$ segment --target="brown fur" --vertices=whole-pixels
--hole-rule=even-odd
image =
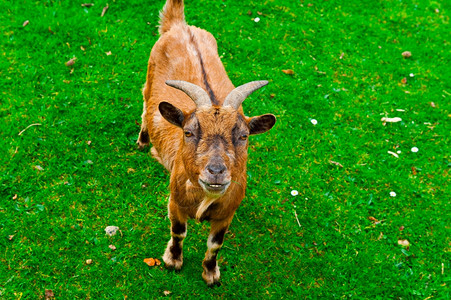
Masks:
[[[143,147],[149,144],[149,137],[153,147],[151,153],[170,173],[170,187],[169,216],[175,232],[171,230],[171,238],[163,258],[166,266],[181,269],[184,255],[177,256],[187,232],[181,233],[179,228],[186,228],[187,219],[209,220],[211,228],[207,252],[203,263],[204,269],[203,278],[209,284],[215,284],[219,279],[219,270],[216,264],[216,254],[222,244],[224,234],[232,221],[234,213],[244,197],[246,188],[247,136],[252,134],[252,129],[268,121],[261,117],[249,118],[244,115],[241,107],[237,110],[230,107],[222,107],[225,98],[234,88],[218,56],[216,40],[207,31],[185,24],[183,12],[183,0],[168,0],[161,14],[160,30],[161,36],[152,49],[148,65],[147,79],[143,90],[144,106],[141,131],[138,141],[139,146]],[[207,91],[214,105],[209,108],[197,108],[193,101],[183,92],[164,84],[168,80],[183,80],[197,85]],[[171,104],[183,112],[183,123],[178,127],[159,111],[159,104],[164,101]],[[209,193],[200,182],[216,183],[230,182],[223,193]],[[276,120],[272,115],[266,115],[270,124],[264,124],[264,129],[254,131],[260,133],[270,129]]]

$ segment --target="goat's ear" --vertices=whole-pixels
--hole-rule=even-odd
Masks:
[[[176,126],[181,127],[184,120],[184,115],[182,111],[168,102],[161,102],[159,105],[159,110],[161,114],[167,121]]]
[[[266,114],[264,115],[259,116],[255,117],[252,117],[248,124],[250,129],[250,135],[263,133],[269,130],[273,127],[276,122],[276,118],[274,115],[270,114]]]

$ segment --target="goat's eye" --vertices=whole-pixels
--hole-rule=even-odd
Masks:
[[[184,133],[186,137],[190,137],[194,135],[193,134],[191,131],[185,131]]]
[[[240,140],[246,140],[248,137],[248,135],[244,134],[240,136]]]

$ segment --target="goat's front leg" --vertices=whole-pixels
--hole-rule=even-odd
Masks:
[[[211,228],[207,243],[208,248],[204,259],[202,264],[204,270],[202,276],[206,283],[211,286],[212,285],[218,283],[220,277],[220,273],[216,258],[219,251],[222,246],[225,234],[230,224],[231,220],[225,221],[211,221]]]
[[[173,268],[176,270],[180,270],[182,266],[183,262],[183,241],[186,235],[187,216],[181,213],[177,207],[177,205],[170,200],[169,205],[169,216],[171,223],[171,238],[168,244],[165,252],[163,256],[163,260],[167,268]]]

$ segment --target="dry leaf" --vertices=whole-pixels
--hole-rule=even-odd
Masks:
[[[343,168],[343,165],[341,163],[333,161],[330,161],[330,163],[338,166],[342,168]]]
[[[293,75],[294,73],[295,72],[291,69],[286,69],[288,70],[282,70],[282,72],[289,75]]]
[[[36,165],[35,164],[34,169],[41,171],[42,171],[45,169],[39,165]]]
[[[371,216],[369,217],[368,218],[368,219],[376,224],[378,224],[382,221],[380,221],[375,218]]]
[[[8,238],[9,241],[12,241],[14,237],[14,235],[9,235]]]
[[[430,106],[434,108],[436,107],[435,103],[434,102],[430,102]]]
[[[23,23],[23,27],[27,26],[29,24],[29,20],[27,20]]]
[[[106,12],[109,8],[108,3],[103,9],[101,15],[102,18],[104,16]]]
[[[14,200],[16,200],[18,196],[16,193],[12,198]]]
[[[173,292],[165,290],[164,293],[166,296],[172,293]]]
[[[48,30],[50,34],[54,34],[56,33],[52,31],[50,26],[49,25]]]
[[[388,153],[396,157],[397,158],[399,158],[398,154],[391,151],[388,151]]]
[[[105,53],[107,54],[105,55],[109,56],[113,53],[110,51],[109,51]]]
[[[398,244],[402,246],[408,247],[410,244],[411,243],[407,240],[398,240]]]
[[[86,259],[86,264],[89,265],[91,265],[93,261],[92,259],[88,259],[87,261]]]
[[[161,265],[161,261],[159,259],[155,259],[155,263],[157,266]]]
[[[343,53],[342,52],[339,58],[339,59],[343,59],[343,58],[345,54]]]
[[[411,53],[410,51],[406,51],[402,52],[402,54],[403,58],[410,58],[412,54]]]
[[[117,250],[115,249],[117,248],[113,245],[109,245],[109,248],[113,251]]]
[[[154,258],[147,258],[143,260],[145,261],[144,262],[150,267],[155,266],[156,262]]]
[[[77,58],[75,57],[71,59],[65,63],[66,66],[70,66],[74,65],[75,62]]]
[[[402,84],[406,84],[407,82],[407,80],[405,76],[401,81]]]
[[[385,123],[385,122],[390,123],[394,123],[402,121],[402,119],[398,117],[390,118],[386,117],[382,117],[384,118],[381,118],[381,121]]]
[[[259,15],[262,15],[262,12],[257,11],[258,16]]]
[[[46,300],[54,298],[54,294],[52,290],[50,290],[46,289],[45,292],[45,298]]]
[[[411,167],[412,173],[413,175],[417,175],[417,169],[413,166]]]
[[[403,231],[405,227],[404,226],[400,226],[399,231]]]
[[[84,3],[80,5],[83,7],[90,7],[94,6],[94,3]]]

